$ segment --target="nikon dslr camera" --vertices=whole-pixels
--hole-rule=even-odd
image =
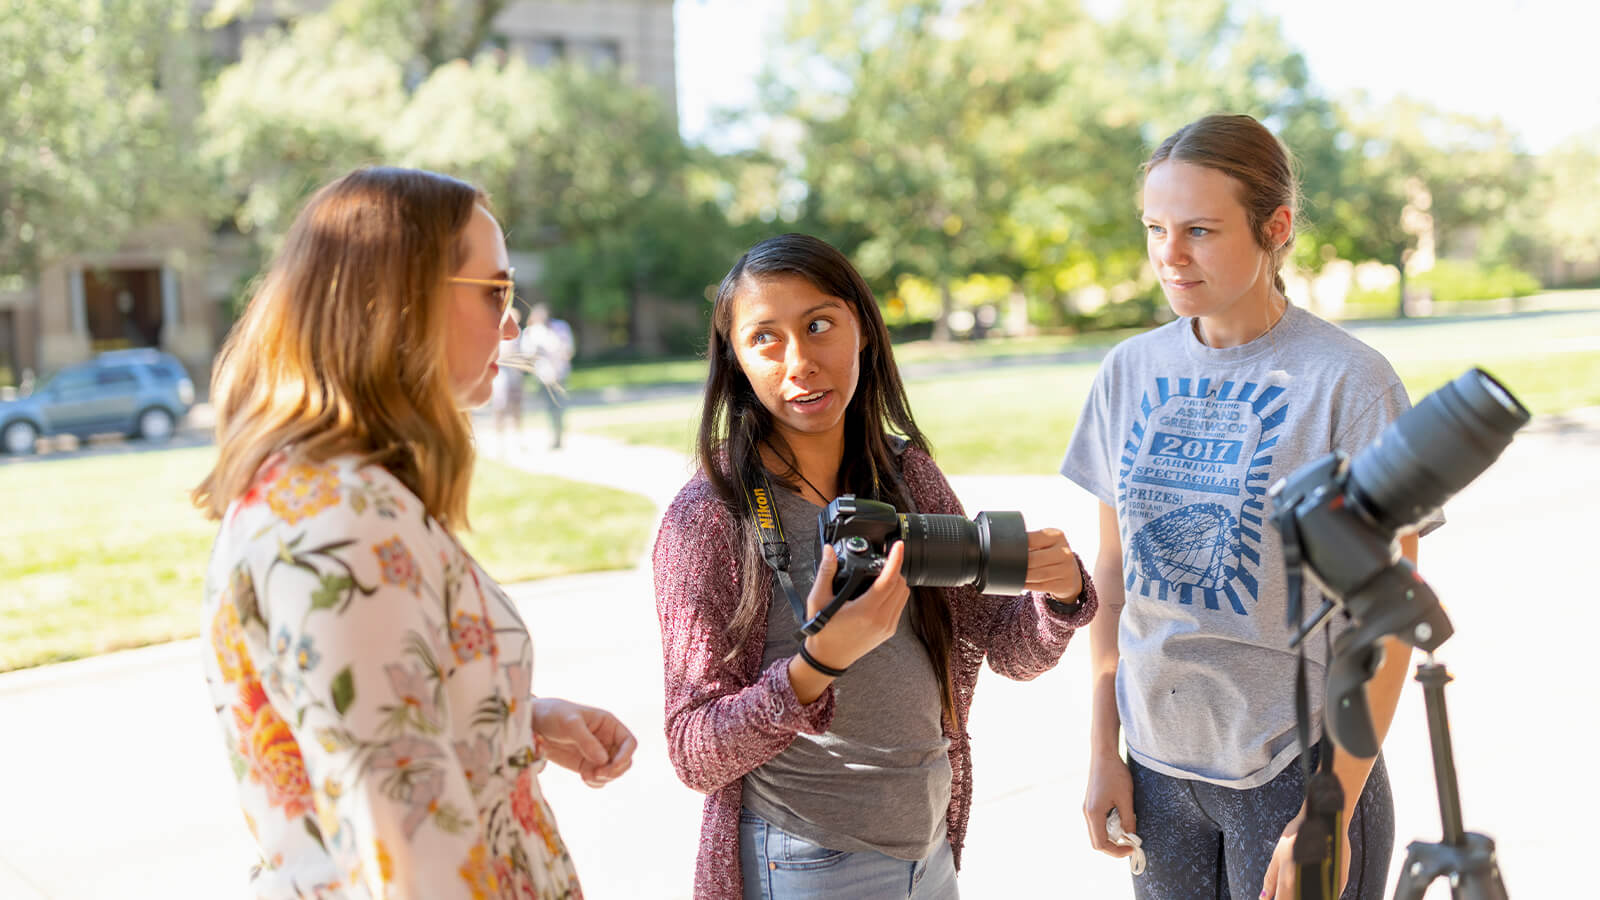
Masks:
[[[1012,596],[1024,592],[1028,560],[1028,537],[1021,512],[981,512],[973,521],[958,515],[901,513],[888,504],[845,494],[832,501],[819,515],[817,559],[824,544],[833,546],[838,563],[832,586],[835,598],[800,629],[805,634],[817,633],[842,604],[863,594],[882,570],[890,547],[897,541],[906,544],[902,573],[908,585],[942,587],[974,585],[983,593]]]

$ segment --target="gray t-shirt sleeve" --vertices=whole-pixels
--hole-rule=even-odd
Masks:
[[[1108,506],[1115,506],[1115,474],[1113,466],[1114,456],[1109,446],[1110,434],[1110,385],[1115,380],[1112,373],[1118,353],[1114,352],[1105,359],[1096,376],[1070,440],[1060,471],[1063,476],[1086,490]]]

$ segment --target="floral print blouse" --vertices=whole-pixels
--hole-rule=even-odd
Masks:
[[[264,856],[251,873],[255,897],[273,898],[577,898],[582,891],[535,776],[544,765],[531,728],[532,643],[526,628],[502,590],[424,509],[421,501],[387,471],[346,456],[315,465],[278,457],[265,463],[254,484],[226,513],[213,550],[205,591],[206,676],[247,823]]]

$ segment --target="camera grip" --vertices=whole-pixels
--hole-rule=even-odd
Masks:
[[[864,592],[864,582],[874,574],[863,568],[852,568],[844,584],[824,607],[804,622],[795,634],[795,640],[803,642],[807,636],[814,635],[820,631],[845,603]]]

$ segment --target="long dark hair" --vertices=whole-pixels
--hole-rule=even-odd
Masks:
[[[1287,148],[1260,122],[1248,115],[1209,115],[1184,126],[1163,141],[1141,168],[1145,174],[1159,164],[1170,159],[1217,170],[1233,178],[1241,187],[1239,199],[1247,214],[1248,222],[1258,244],[1271,257],[1275,286],[1281,295],[1287,292],[1279,270],[1293,245],[1293,232],[1281,245],[1273,246],[1266,233],[1266,223],[1280,205],[1290,210],[1294,224],[1299,225],[1299,189],[1293,157]]]
[[[765,443],[786,466],[772,475],[790,489],[797,489],[799,474],[794,454],[774,425],[771,413],[762,405],[738,361],[731,333],[735,301],[746,285],[769,278],[802,277],[823,294],[844,300],[857,315],[863,338],[857,387],[846,408],[843,453],[837,478],[838,491],[889,503],[904,511],[914,506],[902,477],[891,430],[910,446],[928,453],[928,443],[911,415],[905,389],[894,361],[888,332],[871,289],[846,257],[828,243],[808,235],[792,233],[765,239],[746,252],[723,278],[714,302],[707,346],[709,368],[697,441],[697,458],[706,477],[740,523],[743,574],[740,599],[728,630],[736,657],[760,611],[771,602],[755,575],[765,564],[760,553],[760,539],[743,496],[739,477],[762,464],[758,449]],[[950,607],[941,591],[917,587],[913,592],[911,623],[926,649],[940,684],[942,710],[953,725],[956,721],[950,666],[954,629]]]

